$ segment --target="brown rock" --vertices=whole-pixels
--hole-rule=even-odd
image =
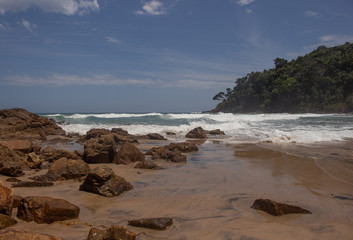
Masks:
[[[2,230],[14,225],[17,224],[17,221],[14,219],[6,215],[0,214],[0,230]]]
[[[110,131],[113,133],[123,136],[128,136],[131,134],[127,133],[129,132],[121,128],[114,128]]]
[[[52,236],[44,234],[34,233],[27,232],[18,230],[10,229],[5,229],[7,230],[0,231],[0,240],[64,240],[61,238]]]
[[[13,207],[13,192],[11,188],[8,188],[4,186],[0,183],[0,214],[11,216]]]
[[[148,218],[146,219],[131,220],[127,223],[132,226],[139,227],[147,228],[151,229],[160,230],[165,230],[167,227],[172,225],[173,223],[172,219],[170,218]]]
[[[63,158],[72,159],[81,159],[81,157],[77,155],[76,154],[63,149],[59,149],[61,150],[56,150],[50,155],[45,159],[49,162],[54,162],[59,159]]]
[[[103,135],[107,135],[111,133],[112,132],[106,129],[92,129],[90,130],[86,133],[86,135],[85,139],[88,140],[94,138],[98,138],[102,136]]]
[[[20,203],[23,199],[24,198],[18,195],[14,195],[13,198],[13,208],[19,208],[17,207],[21,204]]]
[[[2,140],[1,139],[0,144],[7,146],[10,149],[14,151],[17,151],[25,153],[29,153],[33,151],[33,147],[32,143],[27,140]]]
[[[166,146],[167,148],[168,149],[172,151],[176,149],[181,152],[185,153],[192,152],[196,152],[198,151],[198,147],[195,144],[186,142],[183,142],[179,143],[171,143],[170,145]]]
[[[28,154],[26,159],[25,162],[25,163],[29,168],[34,169],[40,169],[43,161],[40,158],[40,157],[33,152]]]
[[[148,139],[153,140],[168,140],[165,138],[161,135],[157,133],[149,133],[151,134],[147,134]]]
[[[54,174],[50,174],[46,173],[46,174],[38,176],[37,176],[32,177],[28,178],[38,182],[54,182],[58,180],[58,179]]]
[[[129,183],[123,178],[119,176],[115,175],[112,169],[106,166],[99,166],[92,171],[92,172],[88,174],[84,181],[80,186],[79,191],[85,191],[101,195],[106,197],[110,197],[117,196],[121,194],[126,191],[133,189],[133,186]]]
[[[192,130],[186,134],[186,138],[196,138],[203,139],[207,138],[207,132],[200,127],[196,128]]]
[[[9,182],[14,182],[12,183],[16,182],[20,182],[22,181],[14,177],[9,177],[11,178],[7,178],[6,181]]]
[[[213,130],[207,131],[208,134],[213,135],[225,135],[225,133],[219,129],[217,129]]]
[[[116,144],[114,139],[113,136],[108,135],[104,135],[97,138],[92,138],[87,141],[85,146],[84,149],[84,153],[83,158],[85,162],[90,163],[109,163],[113,162],[114,159],[116,154]]]
[[[53,182],[41,181],[22,181],[11,185],[12,188],[25,187],[46,187],[53,186],[54,184]]]
[[[164,169],[152,161],[150,160],[143,160],[145,161],[138,162],[135,166],[135,168],[146,169],[147,169],[159,170]]]
[[[115,158],[113,162],[119,164],[128,164],[134,162],[140,161],[144,161],[145,160],[145,156],[136,146],[131,143],[125,142],[117,153]]]
[[[124,144],[125,142],[132,143],[138,143],[137,137],[134,136],[129,134],[127,135],[122,135],[114,133],[110,135],[115,139],[113,140],[117,143],[115,144]]]
[[[296,213],[307,214],[311,214],[311,212],[307,210],[300,207],[295,206],[277,202],[267,199],[258,199],[253,203],[252,207],[258,210],[260,210],[265,212],[274,216],[280,216],[286,214]]]
[[[136,234],[130,231],[124,226],[122,226],[114,225],[107,229],[103,229],[91,228],[87,240],[135,240],[136,238]]]
[[[70,219],[78,218],[80,210],[76,205],[74,205],[67,201],[62,199],[56,199],[49,197],[25,197],[20,203],[18,210],[17,217],[27,222],[34,221],[38,223],[51,223],[57,221],[62,221]]]
[[[18,155],[11,150],[7,147],[3,145],[0,144],[0,174],[12,177],[17,177],[23,175],[22,166],[24,165],[21,161]]]
[[[78,179],[86,176],[90,172],[90,168],[88,164],[82,160],[78,159],[74,159],[60,158],[60,159],[54,162],[49,169],[47,174],[51,174],[55,176],[57,180],[61,180]]]

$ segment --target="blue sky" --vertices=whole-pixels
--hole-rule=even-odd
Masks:
[[[234,85],[234,81],[252,71],[261,71],[273,67],[273,58],[280,57],[290,60],[313,50],[320,45],[331,46],[353,41],[353,0],[161,0],[0,0],[0,108],[22,107],[34,112],[182,112],[210,110],[217,104],[211,99],[216,93]]]

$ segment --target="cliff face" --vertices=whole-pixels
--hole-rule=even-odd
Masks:
[[[274,60],[275,68],[259,72],[253,72],[248,74],[244,77],[237,79],[233,88],[227,88],[226,92],[221,92],[214,96],[213,100],[222,100],[212,112],[288,112],[292,113],[303,112],[353,112],[353,44],[347,42],[346,44],[329,48],[321,46],[312,52],[289,62],[285,59],[277,58]]]

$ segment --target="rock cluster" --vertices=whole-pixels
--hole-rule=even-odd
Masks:
[[[196,145],[192,143],[183,142],[181,143],[171,143],[170,145],[159,147],[155,147],[146,152],[146,155],[150,155],[152,159],[162,159],[173,162],[186,162],[187,157],[181,153],[193,152],[197,152],[199,150],[198,149]]]

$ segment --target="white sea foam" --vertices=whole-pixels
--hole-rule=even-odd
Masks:
[[[90,117],[103,118],[128,118],[137,117],[156,116],[160,116],[164,114],[158,113],[152,113],[138,114],[120,113],[119,114],[115,113],[108,113],[106,114],[80,114],[66,115],[62,115],[66,118],[71,119],[81,119]]]

